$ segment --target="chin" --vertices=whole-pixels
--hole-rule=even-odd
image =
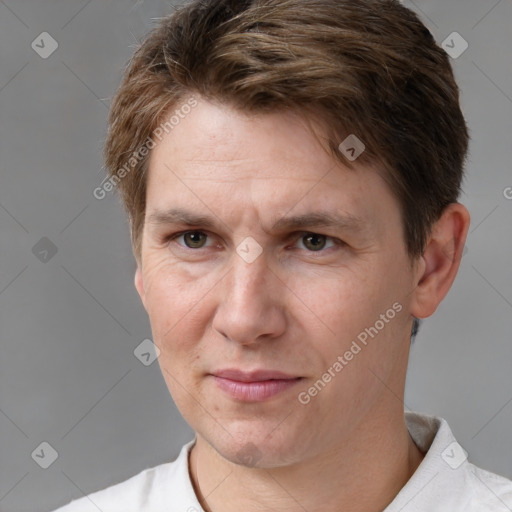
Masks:
[[[304,456],[305,443],[287,430],[277,432],[276,423],[271,426],[265,424],[265,428],[248,425],[244,428],[239,424],[234,434],[232,428],[226,427],[227,432],[223,430],[223,435],[219,436],[211,435],[212,429],[208,430],[209,435],[202,436],[223,458],[234,464],[250,468],[273,468],[287,466],[301,460]]]

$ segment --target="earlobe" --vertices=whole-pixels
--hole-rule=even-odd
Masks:
[[[142,271],[138,265],[137,268],[135,272],[134,281],[135,287],[139,295],[144,306],[145,308],[145,291],[143,279],[142,275]]]
[[[411,314],[418,318],[425,318],[433,314],[451,287],[459,268],[470,222],[469,213],[465,207],[458,203],[453,203],[446,208],[440,218],[433,227],[426,247],[422,257],[422,264],[418,266],[417,285],[413,293],[413,299],[411,305]]]

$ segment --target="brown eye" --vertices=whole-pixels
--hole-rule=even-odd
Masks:
[[[180,236],[182,236],[186,246],[193,249],[202,248],[206,242],[207,236],[206,234],[199,231],[192,231],[184,233]]]
[[[314,251],[320,251],[325,247],[327,238],[325,235],[321,235],[313,233],[309,233],[302,237],[303,242],[305,247],[309,250]]]

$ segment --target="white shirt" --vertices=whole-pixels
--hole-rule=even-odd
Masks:
[[[445,419],[405,412],[406,422],[411,436],[421,451],[426,454],[416,471],[384,512],[503,512],[512,511],[512,481],[479,468],[469,462],[463,449],[456,441]],[[195,494],[188,472],[188,454],[196,439],[184,445],[176,461],[147,469],[125,481],[71,502],[54,512],[151,512],[204,512]]]

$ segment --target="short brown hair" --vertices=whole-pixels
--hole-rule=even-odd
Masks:
[[[459,92],[447,54],[436,43],[430,32],[413,12],[394,0],[195,0],[182,6],[161,21],[140,46],[129,63],[121,85],[112,102],[105,152],[106,166],[111,178],[115,178],[130,219],[132,242],[136,259],[141,262],[141,240],[145,217],[148,153],[140,151],[151,139],[156,128],[171,115],[171,111],[193,95],[223,103],[249,113],[264,113],[291,109],[304,115],[316,115],[322,120],[330,153],[346,165],[353,166],[338,148],[347,135],[354,134],[365,144],[365,150],[358,160],[381,166],[401,206],[406,247],[411,257],[422,255],[432,226],[447,205],[456,201],[459,195],[469,136],[459,104]]]

